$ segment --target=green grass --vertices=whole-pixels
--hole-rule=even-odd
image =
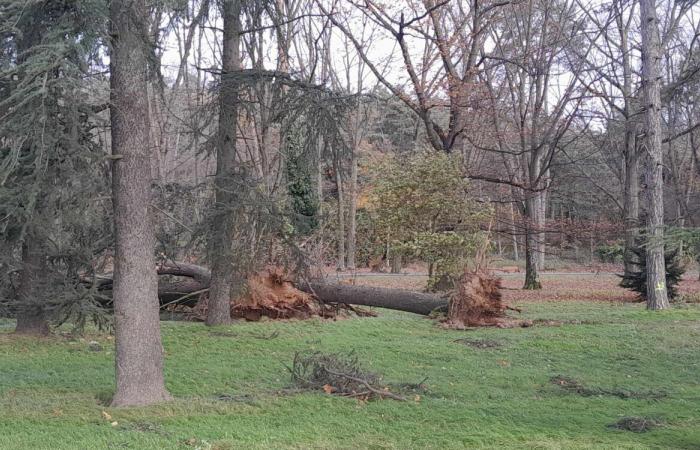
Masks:
[[[405,449],[488,448],[700,448],[700,307],[685,307],[657,313],[647,312],[639,305],[570,302],[521,304],[526,318],[581,320],[585,324],[511,329],[483,329],[462,332],[442,330],[428,319],[403,313],[383,312],[376,318],[327,321],[241,323],[214,330],[236,336],[211,335],[212,330],[198,323],[163,322],[167,385],[177,400],[157,407],[116,409],[105,406],[113,391],[113,341],[98,334],[75,340],[62,336],[39,340],[0,334],[0,449],[116,449],[207,448],[230,449],[279,448]],[[290,386],[286,368],[296,351],[307,349],[331,352],[355,351],[367,368],[383,374],[385,383],[418,382],[427,376],[428,391],[406,403],[389,400],[364,402],[317,393],[278,392]],[[569,376],[590,387],[643,391],[663,390],[669,395],[661,400],[623,399],[612,396],[579,396],[549,382],[554,375]],[[612,429],[607,426],[626,416],[645,416],[663,420],[664,426],[642,434]],[[494,340],[502,344],[500,348],[476,349],[454,341],[461,338]],[[103,345],[101,353],[88,350],[88,342],[94,339]],[[0,321],[0,329],[9,333],[13,324]],[[233,397],[234,401],[217,400],[222,393]]]

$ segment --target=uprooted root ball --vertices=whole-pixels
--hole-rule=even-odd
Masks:
[[[335,318],[341,316],[348,316],[354,313],[359,316],[372,316],[376,314],[348,305],[334,305],[321,302],[313,296],[296,288],[287,272],[279,267],[269,267],[248,277],[243,293],[231,301],[231,316],[255,322],[263,317],[274,319],[306,319],[312,317]],[[192,319],[201,320],[206,319],[207,303],[204,297],[191,312]]]
[[[474,272],[466,270],[455,285],[455,290],[450,297],[447,318],[444,323],[445,327],[460,329],[472,326],[497,326],[504,323],[505,312],[506,308],[501,299],[501,280],[483,271]]]

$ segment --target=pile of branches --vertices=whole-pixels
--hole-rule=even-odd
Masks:
[[[367,400],[377,398],[389,398],[400,401],[405,401],[405,398],[393,393],[386,387],[379,386],[380,377],[376,374],[365,370],[360,365],[356,356],[351,352],[347,354],[326,354],[319,352],[296,352],[291,367],[288,367],[292,381],[295,385],[304,389],[323,391],[330,394]]]

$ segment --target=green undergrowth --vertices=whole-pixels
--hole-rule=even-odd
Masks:
[[[382,310],[377,318],[244,323],[213,329],[198,323],[163,322],[167,385],[176,400],[167,404],[145,408],[114,409],[107,406],[114,389],[113,342],[109,336],[95,332],[79,339],[59,333],[48,339],[19,338],[10,334],[12,322],[0,322],[0,449],[159,449],[163,448],[238,449],[291,449],[604,448],[700,448],[700,305],[686,305],[663,312],[648,312],[640,305],[571,302],[561,303],[521,303],[522,318],[536,321],[530,328],[448,331],[419,316]],[[292,389],[288,367],[298,351],[345,353],[352,351],[366,369],[382,375],[381,385],[396,386],[425,382],[420,392],[406,394],[406,403],[388,399],[367,401]],[[632,431],[617,424],[636,418],[653,418],[654,426]]]

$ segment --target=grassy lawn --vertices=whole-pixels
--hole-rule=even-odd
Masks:
[[[114,410],[106,406],[113,389],[113,341],[105,335],[95,334],[77,339],[60,336],[45,340],[11,337],[11,322],[0,322],[0,449],[121,449],[200,448],[204,449],[307,448],[443,449],[448,448],[700,448],[700,307],[680,307],[661,313],[647,313],[641,305],[582,302],[531,302],[518,304],[527,319],[577,320],[582,323],[514,329],[483,329],[462,332],[442,330],[429,320],[408,314],[382,311],[378,318],[326,321],[241,323],[212,330],[198,323],[163,322],[167,385],[177,400],[157,407]],[[427,391],[407,402],[384,400],[365,402],[313,392],[289,392],[290,378],[286,368],[296,351],[310,349],[336,353],[354,350],[366,367],[383,375],[385,383],[416,383],[427,377]],[[605,393],[586,396],[567,391],[549,380],[558,374],[573,378],[587,387],[611,391],[668,394],[663,399],[623,398]],[[642,434],[607,427],[625,416],[648,416],[662,421],[664,425]],[[494,340],[501,347],[475,348],[454,341],[461,338]],[[102,351],[89,350],[91,339],[100,342]]]

